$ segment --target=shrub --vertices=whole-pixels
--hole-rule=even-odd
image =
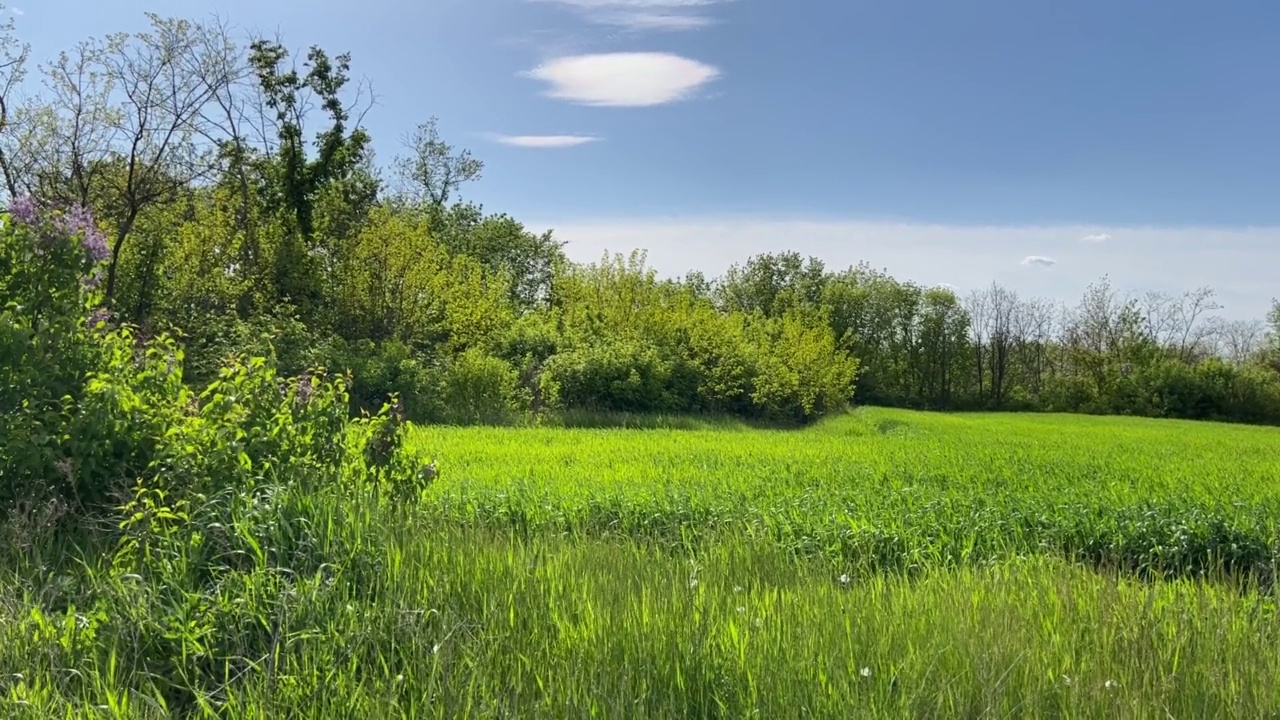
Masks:
[[[67,473],[63,445],[67,438],[67,421],[84,392],[86,379],[97,363],[100,352],[93,336],[105,315],[92,309],[99,298],[97,287],[108,251],[103,237],[86,210],[59,212],[42,206],[27,197],[14,200],[0,230],[0,294],[5,300],[0,312],[0,478],[0,517],[7,513],[17,501],[40,502],[64,491],[54,487]]]
[[[530,392],[521,385],[519,373],[512,365],[477,348],[472,348],[444,362],[430,374],[430,392],[421,399],[424,416],[431,421],[452,424],[509,424],[528,414],[530,406]]]
[[[680,399],[672,396],[667,386],[672,366],[655,349],[633,341],[609,340],[581,346],[554,356],[548,361],[546,370],[549,382],[556,387],[560,407],[568,408],[641,413],[680,410]]]

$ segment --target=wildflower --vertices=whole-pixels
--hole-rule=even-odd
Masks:
[[[88,253],[92,261],[96,263],[107,259],[110,253],[105,237],[94,220],[91,211],[86,207],[77,205],[68,210],[60,219],[61,229],[70,235],[82,234],[82,245]]]
[[[1105,681],[1104,686],[1107,690],[1111,690],[1118,687],[1118,683],[1115,681],[1109,679]]]
[[[26,225],[34,225],[38,224],[40,216],[40,209],[34,198],[28,195],[14,198],[10,201],[9,213],[15,220]]]
[[[739,614],[742,614],[746,612],[746,610],[745,606],[738,606],[736,609]]]
[[[851,577],[846,573],[840,575],[838,579],[839,583],[842,587],[848,587],[851,582]]]
[[[869,678],[873,675],[870,667],[863,667],[860,671],[861,677],[865,678]]]

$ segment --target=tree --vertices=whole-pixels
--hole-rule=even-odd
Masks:
[[[1213,332],[1216,342],[1218,353],[1235,365],[1242,365],[1257,359],[1259,353],[1264,347],[1266,336],[1266,327],[1263,321],[1257,319],[1228,321],[1215,318]]]
[[[789,251],[777,254],[763,254],[749,258],[745,266],[733,265],[717,285],[716,297],[722,306],[745,312],[759,312],[771,317],[779,317],[788,310],[803,305],[816,306],[820,301],[826,277],[825,268],[821,260],[813,257],[805,259],[799,253]]]
[[[21,173],[15,165],[10,151],[11,145],[9,141],[13,136],[14,111],[12,107],[14,89],[25,79],[27,70],[26,65],[30,55],[30,44],[18,42],[13,34],[14,21],[11,16],[0,28],[0,172],[3,176],[4,186],[11,200],[19,195],[19,177]],[[6,8],[0,3],[0,13]]]
[[[435,216],[433,232],[451,252],[471,256],[494,275],[505,276],[508,280],[512,301],[520,311],[528,311],[548,303],[554,266],[563,259],[563,242],[555,240],[550,230],[540,234],[528,231],[524,225],[506,214],[484,215],[482,206],[467,203],[458,203]]]
[[[1207,355],[1217,324],[1213,322],[1205,322],[1207,313],[1223,309],[1214,299],[1215,291],[1207,287],[1200,287],[1177,296],[1157,291],[1147,292],[1140,302],[1144,332],[1149,340],[1175,354],[1178,359],[1187,362]]]
[[[437,118],[433,117],[421,124],[401,141],[408,150],[410,155],[397,158],[395,162],[396,169],[410,197],[434,211],[440,211],[464,183],[480,180],[484,165],[482,161],[473,157],[470,150],[465,149],[455,152],[455,148],[440,137]]]
[[[268,169],[265,189],[269,207],[286,211],[291,215],[304,242],[310,245],[315,242],[314,221],[316,195],[329,183],[349,179],[358,172],[368,160],[369,135],[361,126],[363,113],[355,119],[351,130],[353,107],[344,104],[341,93],[349,81],[350,54],[340,54],[332,58],[321,48],[313,45],[308,51],[305,72],[300,74],[297,68],[283,69],[290,53],[278,42],[259,39],[251,43],[249,62],[257,79],[265,107],[275,115],[267,121],[273,125],[276,143],[272,149],[272,163]],[[329,117],[329,126],[315,136],[316,156],[309,159],[304,138],[304,127],[312,94]],[[357,92],[357,102],[363,98],[363,92]]]
[[[194,22],[148,14],[151,30],[130,35],[122,33],[81,43],[43,68],[49,96],[36,120],[44,125],[40,138],[35,142],[38,164],[31,189],[43,198],[69,205],[94,206],[113,228],[105,293],[109,303],[115,291],[120,253],[141,212],[212,176],[214,165],[204,111],[209,102],[234,79],[222,70],[229,41]]]

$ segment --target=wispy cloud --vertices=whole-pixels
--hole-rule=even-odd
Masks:
[[[13,7],[9,9],[11,13],[16,16],[21,16],[25,14],[25,11],[17,7]]]
[[[569,148],[600,141],[600,137],[585,135],[513,135],[493,134],[488,136],[495,142],[516,147],[542,149]]]
[[[718,78],[721,72],[716,67],[675,54],[656,52],[636,52],[575,55],[554,59],[521,74],[550,84],[545,96],[585,105],[629,107],[658,105],[688,99],[700,88]]]
[[[1051,267],[1057,263],[1055,259],[1044,256],[1032,255],[1024,258],[1021,262],[1022,265],[1027,266]]]
[[[1104,243],[1109,241],[1113,238],[1110,234],[1104,233],[1094,233],[1085,236],[1081,239],[1085,242],[1096,243]]]
[[[591,23],[640,31],[683,31],[704,28],[716,22],[709,14],[710,7],[724,0],[529,0],[533,2],[558,5],[574,9]]]

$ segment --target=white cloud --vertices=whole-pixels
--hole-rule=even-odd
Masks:
[[[659,105],[689,98],[700,88],[719,77],[721,72],[715,67],[674,54],[655,52],[634,52],[576,55],[557,58],[524,73],[528,77],[546,82],[551,87],[544,93],[549,97],[592,106],[627,106],[631,107]]]
[[[598,24],[624,28],[637,31],[656,30],[678,31],[699,29],[711,25],[715,21],[708,13],[709,8],[723,0],[530,0],[534,2],[554,4],[571,8],[584,16],[588,21]]]
[[[1220,228],[1099,227],[1078,225],[1038,226],[962,226],[876,220],[779,218],[745,216],[572,219],[549,217],[534,207],[511,209],[532,228],[553,229],[557,238],[569,242],[565,249],[572,260],[597,262],[603,253],[647,249],[649,264],[665,277],[678,277],[693,269],[712,277],[723,273],[728,266],[757,254],[790,250],[822,259],[830,269],[843,269],[864,261],[897,277],[927,286],[953,284],[959,294],[997,282],[1028,297],[1043,297],[1075,304],[1088,285],[1107,273],[1118,290],[1179,292],[1204,285],[1217,289],[1223,317],[1245,320],[1264,317],[1276,292],[1273,268],[1280,267],[1280,227]],[[1030,272],[1009,257],[1022,258],[1028,245],[1058,260],[1052,272]],[[1103,254],[1079,242],[1086,234],[1104,232],[1125,239]]]
[[[1104,233],[1093,233],[1082,237],[1083,242],[1098,243],[1104,243],[1109,241],[1113,238],[1110,234]]]
[[[21,16],[25,14],[25,11],[17,7],[13,7],[9,9],[11,13],[16,16]]]
[[[492,140],[499,143],[517,147],[543,149],[566,148],[578,146],[599,141],[600,137],[581,135],[499,135],[490,136]]]
[[[1021,262],[1022,265],[1027,266],[1032,266],[1051,267],[1058,262],[1054,259],[1049,257],[1033,255],[1024,258]]]

